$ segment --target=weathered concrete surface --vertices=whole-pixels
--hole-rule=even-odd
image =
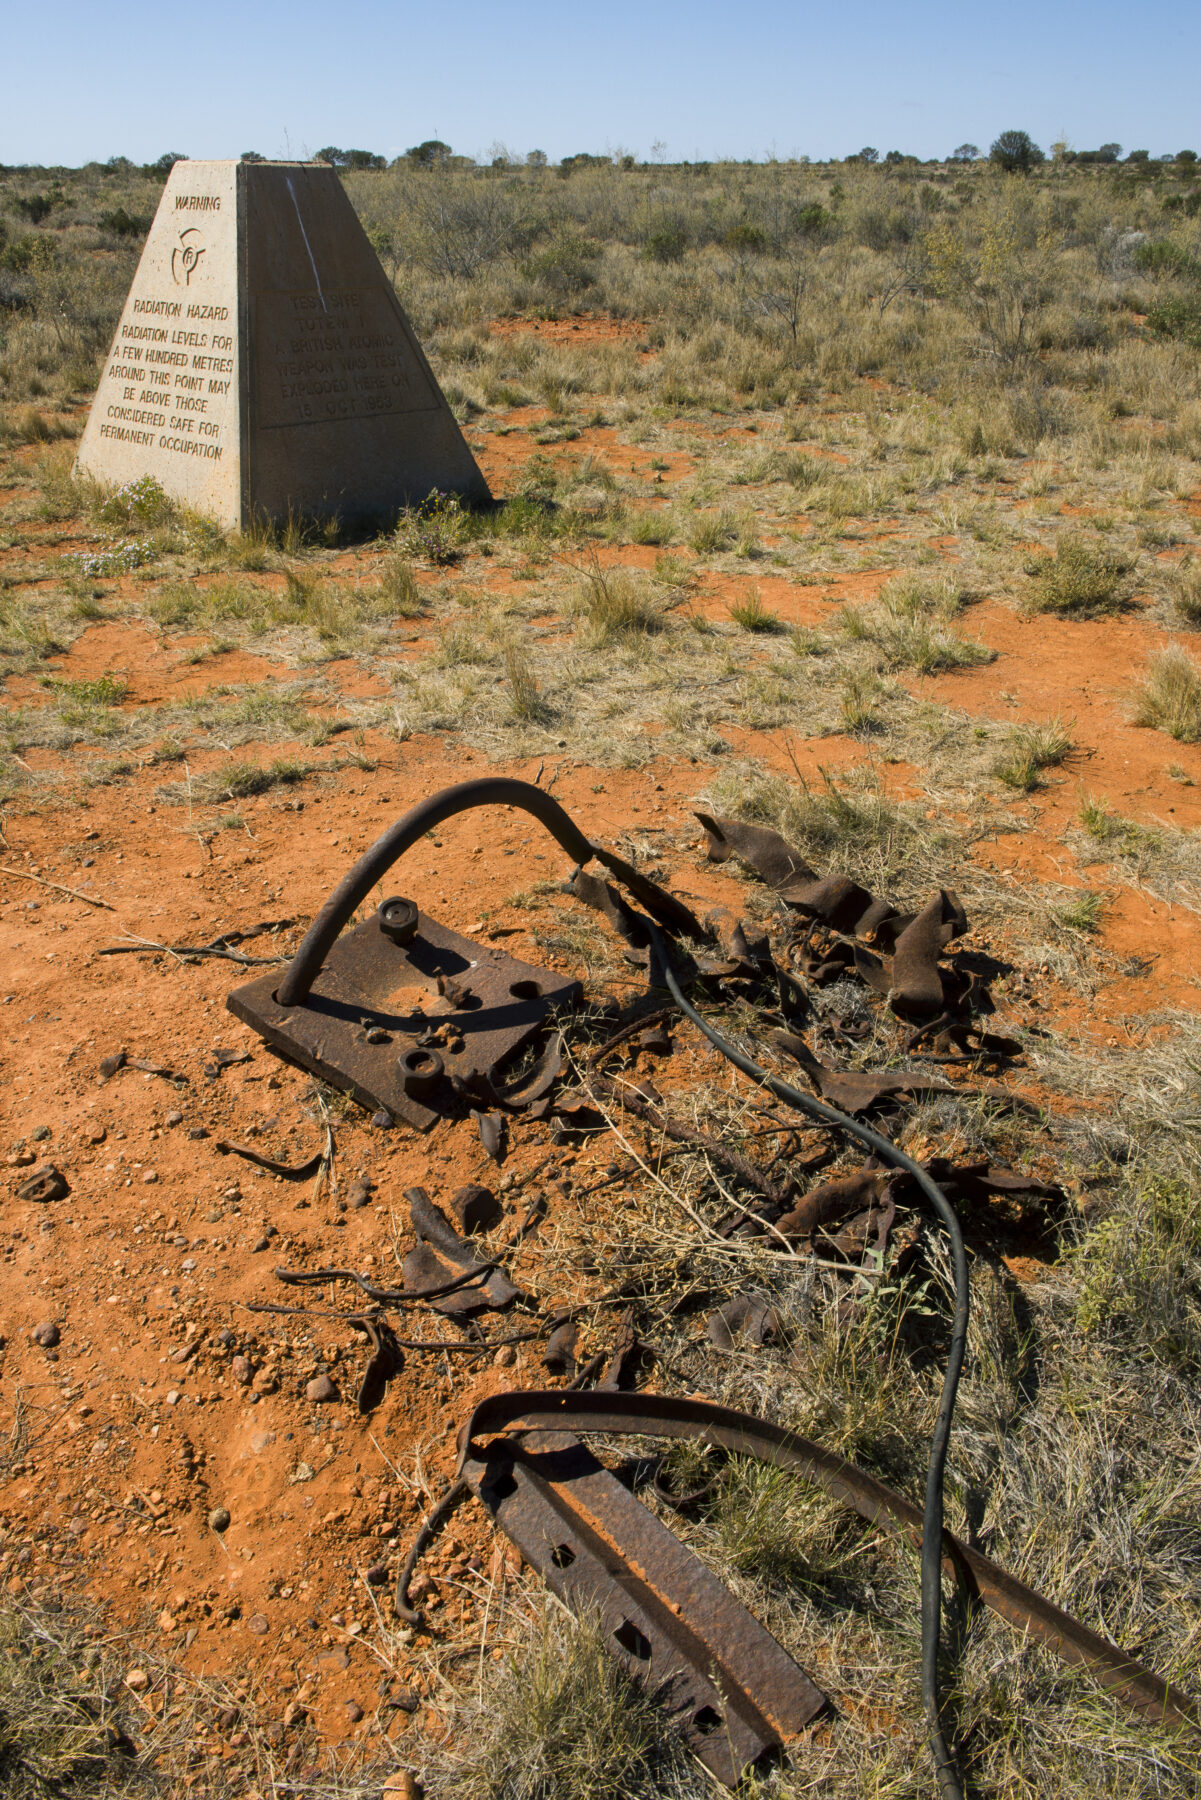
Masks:
[[[488,489],[335,172],[321,165],[179,162],[172,170],[128,298],[79,451],[79,471],[114,486],[151,473],[169,494],[230,529],[298,515],[353,521],[385,517],[436,488],[486,502]]]

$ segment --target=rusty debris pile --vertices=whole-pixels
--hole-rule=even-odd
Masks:
[[[1022,1045],[988,1028],[994,1006],[983,963],[959,947],[969,922],[956,894],[942,889],[910,914],[842,876],[818,873],[773,830],[698,814],[709,859],[745,864],[775,896],[770,931],[724,911],[704,918],[622,858],[592,843],[544,790],[495,777],[448,789],[413,809],[367,851],[323,907],[282,976],[273,966],[230,993],[229,1008],[282,1054],[353,1096],[383,1128],[398,1121],[422,1133],[440,1119],[471,1120],[489,1157],[501,1161],[511,1136],[537,1121],[560,1142],[582,1141],[628,1116],[646,1125],[660,1164],[675,1154],[703,1155],[735,1202],[713,1228],[720,1236],[815,1259],[844,1279],[843,1308],[907,1267],[931,1218],[948,1239],[955,1290],[941,1403],[932,1440],[924,1511],[841,1457],[770,1422],[645,1386],[656,1366],[628,1311],[609,1351],[580,1366],[578,1307],[540,1312],[505,1270],[508,1257],[541,1223],[546,1200],[535,1201],[498,1242],[503,1212],[490,1188],[472,1184],[443,1199],[415,1186],[406,1195],[412,1240],[393,1287],[342,1267],[276,1269],[294,1299],[262,1298],[254,1311],[332,1316],[366,1341],[357,1408],[370,1414],[411,1355],[481,1358],[524,1342],[543,1343],[542,1365],[565,1386],[499,1394],[476,1408],[459,1434],[457,1481],[427,1519],[400,1573],[395,1603],[402,1620],[422,1620],[408,1589],[422,1552],[469,1493],[569,1607],[600,1616],[612,1654],[658,1697],[695,1753],[725,1785],[787,1748],[829,1701],[765,1628],[584,1443],[583,1434],[683,1439],[787,1469],[922,1552],[922,1694],[940,1793],[962,1793],[939,1699],[943,1577],[1095,1679],[1142,1717],[1195,1733],[1201,1721],[1196,1703],[983,1556],[943,1526],[943,1472],[968,1327],[969,1273],[960,1215],[1028,1224],[1053,1213],[1065,1197],[1055,1185],[983,1159],[907,1155],[881,1125],[912,1104],[972,1093],[994,1106],[1019,1110],[1023,1103],[996,1081]],[[454,932],[407,898],[389,897],[354,924],[372,890],[419,837],[456,813],[495,803],[523,809],[545,827],[576,864],[563,890],[603,916],[646,989],[622,1008],[583,1010],[581,983]],[[681,1030],[696,1030],[754,1085],[771,1154],[753,1156],[680,1117],[649,1077],[612,1071],[619,1050],[668,1057]],[[783,1328],[768,1291],[717,1294],[706,1324],[712,1345],[749,1351],[779,1339]],[[330,1134],[324,1150],[302,1165],[283,1165],[242,1144],[216,1145],[288,1180],[318,1174],[334,1152]],[[406,1334],[402,1319],[418,1307],[439,1315],[437,1336]],[[306,1288],[348,1291],[343,1312],[304,1305]],[[252,963],[235,933],[202,949]],[[885,1041],[890,1067],[865,1067],[865,1047]],[[696,1504],[661,1478],[655,1490],[670,1505]],[[717,1011],[741,1022],[735,1039],[711,1022]],[[42,1168],[28,1182],[50,1193],[57,1171]],[[616,1284],[605,1299],[634,1301],[636,1284]],[[814,1009],[821,989],[837,995],[836,1008]],[[636,1157],[595,1185],[629,1177]]]

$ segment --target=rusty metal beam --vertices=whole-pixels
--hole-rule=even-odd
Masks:
[[[467,1446],[460,1474],[525,1557],[572,1612],[597,1614],[609,1650],[664,1708],[694,1752],[727,1787],[736,1785],[747,1769],[778,1752],[826,1707],[826,1698],[776,1641],[681,1542],[575,1439],[546,1432]]]
[[[923,1511],[837,1454],[781,1427],[708,1402],[655,1395],[550,1390],[501,1394],[484,1401],[471,1416],[460,1435],[463,1463],[479,1457],[476,1440],[514,1429],[699,1439],[800,1474],[872,1523],[888,1528],[916,1547],[922,1541]],[[1104,1690],[1150,1724],[1197,1733],[1201,1730],[1201,1707],[1196,1700],[1022,1583],[945,1529],[942,1538],[944,1572],[966,1579],[992,1611],[1072,1664],[1087,1669]]]

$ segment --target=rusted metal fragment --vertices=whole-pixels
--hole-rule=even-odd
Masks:
[[[696,916],[687,905],[615,853],[595,843],[590,846],[593,857],[604,866],[660,926],[673,935],[682,935],[699,941],[705,937],[704,930]]]
[[[448,1205],[462,1233],[473,1234],[486,1232],[499,1221],[503,1213],[502,1205],[490,1188],[475,1184],[469,1184],[460,1188],[449,1198]]]
[[[290,1165],[268,1157],[248,1146],[225,1140],[216,1140],[213,1147],[219,1154],[231,1154],[241,1158],[264,1170],[289,1180],[301,1180],[310,1178],[318,1172],[325,1160],[324,1153],[318,1152],[301,1164]]]
[[[858,1116],[889,1099],[920,1099],[934,1094],[965,1093],[934,1077],[906,1072],[879,1071],[865,1072],[841,1072],[831,1069],[818,1058],[798,1034],[776,1030],[768,1033],[768,1041],[791,1056],[806,1070],[822,1098],[852,1116]]]
[[[579,900],[601,914],[627,945],[626,958],[644,967],[649,959],[649,939],[645,928],[616,887],[599,876],[577,869],[563,885],[561,891]]]
[[[479,1262],[472,1247],[460,1238],[449,1221],[421,1187],[407,1189],[412,1225],[421,1242],[406,1256],[403,1268],[406,1295],[451,1284],[457,1276],[480,1276],[480,1284],[430,1297],[434,1309],[444,1313],[466,1315],[489,1309],[499,1310],[513,1303],[520,1291],[495,1267]]]
[[[505,1091],[505,1069],[557,1012],[576,1004],[580,983],[455,933],[404,901],[394,898],[335,942],[311,987],[295,1005],[283,1006],[274,998],[281,979],[273,972],[231,992],[228,1008],[285,1055],[351,1094],[368,1109],[384,1111],[418,1129],[427,1131],[439,1116],[461,1108],[463,1095],[477,1093],[490,1104]],[[404,906],[413,914],[398,923]]]
[[[572,1376],[576,1373],[576,1351],[578,1343],[578,1328],[574,1322],[566,1321],[555,1328],[550,1335],[543,1357],[543,1365],[552,1374]]]
[[[776,1230],[790,1242],[808,1238],[822,1226],[845,1217],[853,1212],[874,1206],[895,1176],[895,1171],[888,1169],[863,1169],[855,1174],[836,1178],[820,1184],[799,1200],[795,1206],[776,1221]]]
[[[15,1190],[16,1197],[22,1201],[44,1203],[67,1197],[70,1191],[67,1179],[57,1167],[51,1164],[44,1164],[34,1169],[30,1175],[18,1184]]]
[[[366,1333],[373,1345],[373,1352],[367,1364],[356,1397],[358,1412],[364,1416],[375,1409],[384,1397],[388,1381],[400,1374],[404,1366],[403,1351],[392,1329],[384,1320],[365,1314],[351,1320],[352,1324]]]
[[[789,885],[812,883],[818,879],[816,873],[780,834],[769,829],[697,812],[697,818],[705,833],[708,860],[721,864],[736,855],[778,891]]]
[[[468,1485],[557,1596],[574,1612],[597,1614],[610,1653],[650,1692],[673,1720],[690,1747],[720,1781],[732,1788],[751,1768],[795,1738],[827,1706],[826,1697],[759,1623],[678,1539],[573,1438],[533,1434],[480,1447],[469,1443],[460,1470]]]
[[[622,1317],[619,1339],[615,1350],[597,1384],[600,1389],[609,1392],[620,1392],[634,1389],[651,1370],[654,1361],[653,1350],[638,1338],[629,1313]]]
[[[706,1324],[708,1336],[715,1347],[728,1350],[740,1347],[761,1347],[774,1341],[779,1336],[779,1320],[768,1295],[759,1290],[749,1290],[730,1300],[709,1315]]]
[[[616,1397],[598,1392],[555,1390],[494,1395],[477,1408],[459,1436],[463,1463],[480,1456],[476,1441],[499,1431],[599,1432],[609,1436],[626,1435],[701,1439],[731,1452],[794,1471],[875,1525],[889,1528],[914,1546],[922,1542],[922,1510],[846,1460],[813,1441],[768,1422],[703,1401],[644,1394]],[[1201,1708],[1197,1701],[1005,1571],[1000,1566],[946,1530],[941,1535],[945,1573],[964,1580],[995,1613],[1075,1666],[1086,1668],[1107,1692],[1149,1723],[1201,1735]]]

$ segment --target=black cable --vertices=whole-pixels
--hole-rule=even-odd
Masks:
[[[825,1124],[837,1126],[916,1181],[946,1227],[951,1246],[955,1292],[953,1324],[940,1402],[932,1435],[926,1487],[921,1554],[921,1655],[923,1699],[937,1782],[943,1800],[963,1800],[963,1792],[942,1727],[938,1664],[941,1616],[941,1576],[945,1465],[953,1412],[966,1349],[970,1304],[968,1264],[960,1223],[947,1198],[921,1165],[882,1135],[769,1072],[710,1025],[685,997],[660,932],[644,917],[644,923],[667,988],[676,1004],[711,1044],[747,1076],[796,1109]]]

